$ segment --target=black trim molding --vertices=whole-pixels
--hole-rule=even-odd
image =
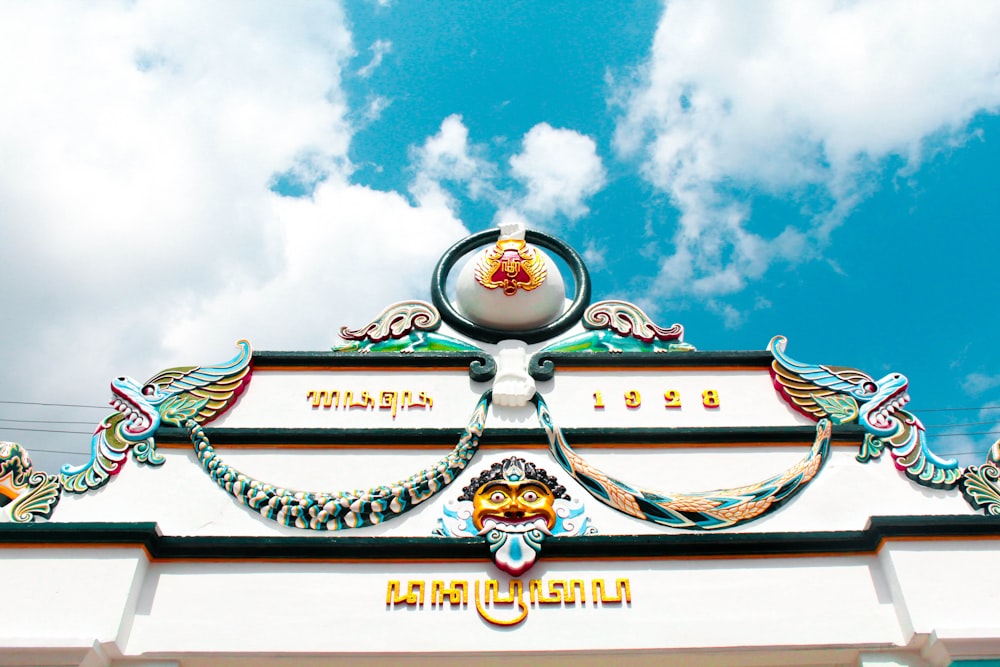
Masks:
[[[623,369],[709,367],[725,366],[741,369],[769,369],[774,356],[769,351],[724,351],[672,353],[634,352],[615,354],[602,351],[572,352],[547,352],[543,350],[535,354],[529,361],[529,372],[534,379],[540,381],[551,380],[557,368],[592,368],[613,365],[616,370]]]
[[[271,445],[315,446],[344,445],[385,448],[390,446],[435,445],[451,448],[464,431],[459,428],[433,428],[411,429],[378,428],[368,429],[278,428],[209,428],[204,429],[214,446],[242,446],[257,447]],[[815,439],[815,426],[784,426],[780,427],[662,428],[565,428],[561,430],[574,446],[599,445],[664,445],[681,444],[802,443],[806,446]],[[480,446],[503,445],[549,445],[544,432],[540,429],[489,428],[480,438]],[[859,445],[865,434],[864,428],[856,424],[834,426],[832,441]],[[162,427],[156,433],[156,441],[161,444],[190,444],[190,438],[184,428]]]
[[[72,548],[92,546],[142,547],[155,559],[292,560],[348,560],[393,561],[463,560],[488,558],[488,545],[479,538],[423,537],[419,538],[298,536],[280,537],[187,537],[162,535],[155,523],[51,523],[0,524],[0,547],[38,546]],[[552,538],[545,541],[545,558],[585,559],[729,557],[876,553],[883,541],[895,539],[1000,539],[1000,516],[944,515],[940,516],[875,516],[864,530],[760,533],[721,533],[591,536]]]
[[[485,352],[415,352],[407,354],[396,352],[372,352],[368,353],[321,351],[298,352],[294,351],[259,351],[253,353],[252,362],[253,368],[277,369],[303,367],[314,367],[318,369],[335,369],[348,367],[399,369],[419,368],[423,369],[439,367],[460,369],[468,368],[471,379],[478,382],[486,382],[495,376],[497,368],[493,356]]]

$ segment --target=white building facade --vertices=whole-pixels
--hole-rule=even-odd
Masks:
[[[167,369],[142,385],[124,377],[111,382],[117,410],[98,427],[90,462],[52,474],[32,469],[28,452],[11,442],[0,447],[0,575],[9,611],[0,632],[0,665],[450,665],[455,664],[949,666],[1000,666],[1000,527],[997,459],[967,468],[932,454],[917,417],[906,410],[906,377],[796,361],[779,335],[761,351],[699,351],[684,340],[681,326],[658,327],[635,305],[619,301],[591,302],[587,269],[575,251],[545,234],[509,229],[473,235],[446,252],[432,279],[432,303],[406,302],[388,307],[366,327],[343,330],[341,345],[323,352],[265,352],[240,341],[234,358],[221,364]],[[571,299],[549,251],[572,272]],[[448,290],[450,272],[464,260],[456,288]]]

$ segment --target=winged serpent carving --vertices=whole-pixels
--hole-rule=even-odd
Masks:
[[[896,466],[916,483],[933,488],[954,488],[963,474],[956,460],[940,458],[926,446],[924,426],[916,416],[903,408],[909,401],[907,377],[898,373],[891,373],[878,380],[860,370],[848,367],[808,364],[795,361],[785,354],[787,338],[776,335],[767,346],[775,358],[770,369],[775,388],[796,410],[813,419],[829,419],[835,424],[859,422],[867,431],[858,460],[864,462],[879,456],[884,448],[888,447]]]
[[[101,487],[120,471],[126,460],[129,450],[133,450],[138,462],[161,466],[165,459],[156,452],[154,435],[162,423],[179,426],[189,420],[199,424],[208,422],[234,402],[250,380],[252,351],[248,340],[237,341],[239,352],[233,359],[220,365],[179,367],[163,370],[141,385],[129,377],[119,377],[111,381],[112,398],[110,402],[116,412],[105,418],[97,427],[91,439],[91,455],[89,461],[80,466],[64,465],[59,475],[60,486],[69,493],[81,493]]]

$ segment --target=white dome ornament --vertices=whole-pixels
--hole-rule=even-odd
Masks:
[[[460,312],[475,324],[500,330],[512,332],[512,337],[517,337],[514,332],[546,326],[555,321],[565,310],[565,284],[557,266],[546,253],[525,241],[525,231],[523,225],[513,225],[503,229],[495,245],[483,249],[468,262],[459,275],[456,288],[456,304]]]
[[[510,331],[512,339],[521,331],[546,326],[555,321],[565,310],[565,285],[557,265],[542,251],[525,241],[525,227],[519,223],[503,224],[496,244],[483,249],[468,262],[459,275],[456,290],[456,304],[459,311],[473,323],[501,331]],[[535,382],[528,372],[525,344],[520,340],[501,340],[497,355],[498,372],[493,387],[493,399],[498,406],[525,407],[536,391]]]
[[[581,256],[564,242],[545,233],[529,230],[517,223],[476,233],[456,243],[440,258],[431,280],[431,297],[443,320],[456,331],[474,340],[497,344],[503,341],[519,341],[525,345],[551,340],[570,329],[579,322],[590,300],[591,290],[589,274]],[[558,266],[538,245],[560,257],[572,273],[574,287],[572,300],[567,304],[566,287]],[[456,280],[454,299],[446,291],[450,270],[469,253],[474,253]]]

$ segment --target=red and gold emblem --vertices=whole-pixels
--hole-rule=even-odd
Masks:
[[[478,283],[488,289],[502,288],[505,295],[512,296],[520,289],[531,291],[540,286],[546,279],[547,271],[543,257],[533,248],[528,246],[524,240],[509,239],[499,241],[495,246],[483,254],[475,268],[475,278]]]

